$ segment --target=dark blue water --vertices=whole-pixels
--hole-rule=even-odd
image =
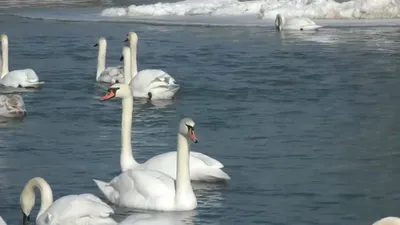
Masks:
[[[42,90],[23,93],[28,115],[24,121],[1,124],[0,136],[0,214],[10,224],[20,224],[22,219],[19,207],[19,195],[25,183],[34,176],[42,176],[51,184],[55,198],[68,194],[93,193],[102,198],[92,179],[109,180],[119,173],[121,103],[117,100],[101,103],[100,98],[105,92],[105,88],[95,84],[97,49],[92,47],[100,35],[108,39],[108,65],[117,65],[126,33],[133,30],[139,34],[139,69],[156,68],[165,70],[181,84],[182,88],[174,101],[164,105],[135,102],[133,128],[133,150],[140,163],[157,154],[176,149],[176,133],[179,120],[184,117],[192,117],[196,122],[199,144],[192,146],[193,150],[205,153],[221,161],[232,178],[229,185],[211,185],[195,186],[200,207],[185,219],[188,224],[212,224],[231,225],[235,224],[352,225],[371,224],[382,216],[398,215],[400,198],[398,175],[400,171],[400,125],[399,86],[400,32],[398,27],[328,28],[316,33],[287,33],[279,35],[272,29],[244,27],[210,27],[156,26],[124,23],[61,22],[24,19],[10,16],[0,16],[0,31],[8,34],[10,45],[10,68],[33,68],[46,83]],[[116,220],[123,220],[130,213],[117,211]]]

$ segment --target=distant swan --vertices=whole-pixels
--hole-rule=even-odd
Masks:
[[[157,69],[148,69],[142,70],[138,72],[137,67],[137,49],[138,37],[135,32],[129,32],[127,38],[125,42],[129,40],[131,51],[131,60],[132,80],[130,84],[132,91],[134,97],[143,98],[149,98],[150,100],[163,99],[172,99],[180,88],[180,87],[172,76],[161,70]]]
[[[105,38],[104,37],[100,37],[97,44],[94,45],[94,47],[99,47],[98,56],[96,79],[97,82],[102,82],[114,84],[115,83],[124,83],[123,69],[122,65],[114,67],[105,67],[106,65],[106,60],[107,42]]]
[[[400,225],[400,218],[396,217],[387,217],[383,218],[379,220],[372,224],[373,225]]]
[[[120,161],[121,171],[124,172],[130,169],[136,169],[138,168],[156,170],[164,173],[176,180],[176,167],[177,151],[171,151],[157,155],[140,164],[134,159],[132,151],[131,138],[133,106],[133,101],[131,91],[129,86],[120,84],[117,89],[110,88],[107,94],[103,99],[104,102],[115,97],[118,98],[122,98],[122,110],[121,133],[121,150]],[[224,167],[222,163],[202,153],[190,151],[190,180],[214,182],[230,180],[230,176],[221,169]],[[124,62],[124,66],[127,77],[129,74],[129,48],[125,46],[123,50]]]
[[[278,31],[285,30],[316,30],[322,27],[323,26],[316,25],[316,23],[310,19],[308,18],[295,18],[285,19],[281,14],[277,14],[276,17],[275,24],[276,28]]]
[[[197,208],[197,200],[192,188],[190,179],[189,160],[189,149],[190,141],[197,143],[194,131],[195,129],[195,124],[193,120],[189,118],[184,118],[179,123],[177,159],[176,180],[162,172],[148,169],[132,169],[122,173],[108,183],[98,180],[94,180],[98,187],[109,201],[121,207],[150,210],[163,211],[188,211]],[[121,90],[119,84],[113,84],[109,93],[114,93],[119,96],[118,91]]]
[[[64,225],[94,225],[99,224],[106,225],[114,225],[118,224],[109,216],[114,213],[113,209],[97,197],[91,194],[71,195],[64,196],[53,202],[53,194],[50,186],[42,177],[36,177],[29,180],[22,192],[20,198],[20,202],[23,215],[23,224],[30,220],[30,214],[35,202],[35,187],[40,191],[41,199],[41,205],[36,220],[37,225],[61,224]]]
[[[31,69],[25,69],[9,71],[8,64],[8,38],[6,34],[1,34],[2,50],[2,60],[3,60],[2,64],[0,84],[5,85],[3,86],[18,88],[16,87],[29,88],[36,88],[45,82],[40,81],[35,71]]]
[[[0,97],[0,116],[4,117],[13,118],[21,118],[26,116],[26,111],[24,102],[22,96],[18,94],[1,94]]]

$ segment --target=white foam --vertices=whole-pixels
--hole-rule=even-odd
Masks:
[[[340,3],[330,0],[257,0],[240,2],[237,0],[213,0],[205,2],[204,0],[187,0],[173,3],[160,3],[145,5],[134,5],[124,8],[109,8],[102,11],[100,15],[108,17],[114,17],[161,16],[193,16],[197,15],[224,16],[252,15],[256,18],[261,19],[274,19],[277,13],[281,13],[287,17],[297,16],[302,16],[317,19],[360,19],[365,18],[369,19],[388,18],[400,18],[400,0],[356,0]]]

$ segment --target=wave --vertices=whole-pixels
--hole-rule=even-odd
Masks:
[[[149,16],[196,16],[200,15],[215,16],[228,16],[251,15],[258,19],[274,19],[278,12],[287,17],[307,17],[315,19],[379,19],[400,18],[400,0],[355,0],[339,3],[332,0],[257,0],[241,2],[237,0],[214,0],[210,1],[198,0],[187,0],[173,3],[160,3],[145,5],[132,5],[128,7],[114,7],[105,9],[101,12],[101,16],[108,17],[126,17]]]

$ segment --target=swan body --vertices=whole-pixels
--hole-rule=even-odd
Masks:
[[[122,98],[122,110],[121,133],[121,154],[120,159],[121,167],[121,171],[124,172],[131,169],[148,169],[162,172],[176,180],[176,165],[177,153],[176,151],[168,152],[155,156],[144,163],[140,164],[134,159],[131,144],[131,137],[133,106],[133,101],[130,86],[124,84],[118,86],[119,95],[116,95],[110,87],[108,94],[102,99],[105,101],[115,97]],[[190,179],[196,181],[202,181],[213,182],[230,180],[230,176],[221,169],[224,167],[222,163],[202,153],[196,152],[190,152],[189,166],[190,168]],[[129,68],[130,56],[128,47],[124,47],[123,51],[124,65],[126,78],[126,82],[129,82]]]
[[[94,180],[107,199],[114,204],[124,207],[149,210],[166,211],[183,211],[192,210],[197,207],[197,201],[192,188],[190,178],[189,163],[189,139],[196,143],[198,142],[194,133],[194,129],[195,123],[189,117],[181,120],[179,127],[178,140],[178,145],[176,169],[176,180],[162,172],[148,169],[138,168],[127,170],[116,177],[108,183],[98,180]],[[116,96],[122,97],[130,94],[124,92],[129,89],[124,83],[125,87],[119,84],[115,84],[111,86],[107,95],[103,97],[103,101]]]
[[[315,22],[308,18],[292,18],[288,19],[284,18],[281,14],[277,14],[275,22],[276,29],[279,31],[284,30],[317,30],[323,26],[321,26],[316,24]]]
[[[400,218],[396,217],[386,217],[384,218],[383,218],[373,223],[372,225],[400,225]]]
[[[167,99],[172,99],[178,91],[180,89],[180,85],[176,83],[175,79],[170,75],[162,70],[156,69],[149,69],[143,70],[138,72],[137,67],[137,49],[138,37],[135,32],[130,32],[126,41],[130,40],[129,41],[130,46],[131,50],[131,60],[132,80],[130,84],[132,91],[133,97],[144,98],[149,98],[150,100]]]
[[[0,116],[4,117],[13,118],[18,118],[25,117],[26,115],[26,111],[24,102],[22,97],[18,94],[3,94],[5,95],[0,95]]]
[[[64,196],[53,202],[53,195],[49,184],[42,177],[35,177],[28,181],[23,190],[20,197],[20,202],[23,215],[23,224],[25,224],[29,219],[31,211],[35,203],[35,188],[39,189],[41,196],[41,206],[36,219],[36,225],[93,225],[97,224],[108,225],[114,225],[118,224],[109,216],[114,213],[113,209],[97,197],[91,194],[71,195]]]
[[[2,64],[0,84],[5,85],[3,86],[18,88],[16,87],[29,88],[37,88],[41,86],[45,82],[40,81],[35,71],[31,69],[24,69],[9,71],[8,64],[8,39],[7,35],[3,34],[1,35],[2,49]]]
[[[107,43],[105,38],[104,37],[100,37],[97,44],[94,45],[94,47],[99,47],[98,56],[96,79],[97,82],[102,82],[114,84],[115,83],[124,83],[123,66],[109,67],[105,68],[106,61],[106,57]]]

